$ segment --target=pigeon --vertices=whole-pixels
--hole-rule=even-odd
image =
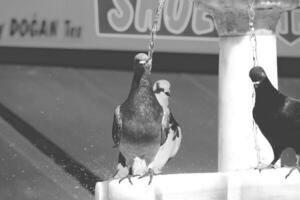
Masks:
[[[265,168],[275,168],[274,165],[280,157],[283,150],[289,147],[293,148],[296,153],[296,166],[292,168],[286,176],[286,179],[296,168],[300,172],[299,164],[300,154],[300,144],[299,146],[300,138],[300,101],[294,98],[286,96],[279,91],[273,86],[268,77],[266,73],[262,67],[256,66],[251,69],[249,75],[254,85],[255,91],[255,104],[253,110],[253,116],[254,120],[263,134],[269,142],[272,148],[274,154],[274,158],[272,162]]]
[[[154,173],[156,174],[160,174],[162,169],[169,160],[176,155],[179,149],[181,143],[182,137],[182,133],[181,129],[179,125],[170,111],[169,107],[170,87],[170,83],[166,80],[159,80],[155,82],[153,86],[153,90],[158,101],[162,107],[164,111],[168,116],[169,126],[167,133],[167,138],[163,144],[160,147],[154,159],[149,165],[148,167],[153,169]]]
[[[152,85],[150,78],[152,65],[152,61],[145,53],[138,53],[134,59],[134,73],[129,94],[125,101],[115,109],[113,121],[112,136],[114,144],[119,150],[119,158],[115,178],[120,178],[119,182],[120,182],[127,178],[132,185],[131,177],[138,176],[150,176],[149,184],[150,184],[155,173],[149,164],[153,161],[160,147],[165,141],[167,139],[168,119],[168,115],[164,111],[153,92]]]

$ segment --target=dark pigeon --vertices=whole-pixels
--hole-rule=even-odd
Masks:
[[[256,123],[260,129],[262,133],[270,143],[272,147],[274,155],[274,160],[265,168],[274,168],[274,164],[277,162],[280,157],[283,150],[289,147],[293,148],[295,150],[297,159],[296,166],[291,169],[286,178],[291,174],[293,170],[298,169],[300,173],[299,165],[300,153],[300,101],[294,98],[286,96],[277,90],[271,83],[267,75],[262,67],[255,67],[250,70],[249,75],[254,85],[255,91],[255,104],[253,110],[253,117]]]
[[[134,176],[150,176],[149,184],[151,183],[153,175],[155,175],[154,170],[150,167],[147,166],[152,162],[160,147],[165,142],[168,125],[168,117],[164,112],[162,107],[156,98],[152,89],[152,84],[150,79],[151,71],[151,61],[146,54],[140,53],[134,57],[134,74],[129,94],[126,100],[115,109],[112,133],[113,140],[119,151],[119,161],[115,178],[121,178],[120,182],[126,178],[128,178],[130,183],[132,183],[130,178]]]

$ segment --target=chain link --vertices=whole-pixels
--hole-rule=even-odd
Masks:
[[[155,12],[155,16],[153,21],[150,38],[150,42],[148,50],[148,61],[152,61],[153,53],[154,53],[155,41],[155,36],[157,31],[158,25],[162,11],[164,7],[165,0],[159,0],[159,3],[157,8]]]

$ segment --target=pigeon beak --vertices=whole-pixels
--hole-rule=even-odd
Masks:
[[[146,59],[148,60],[143,60],[139,61],[139,64],[144,66],[144,69],[149,72],[151,72],[152,66],[151,62],[152,64],[152,60],[150,59]]]
[[[170,94],[170,92],[165,92],[165,93],[168,97],[172,96]]]
[[[259,88],[258,87],[260,83],[259,81],[255,81],[257,82],[253,82],[255,88]]]
[[[145,65],[144,64],[148,61],[146,60],[142,60],[138,62],[140,63],[139,64]]]

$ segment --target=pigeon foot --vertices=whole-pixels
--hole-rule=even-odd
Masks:
[[[272,164],[270,164],[266,165],[268,164],[259,163],[258,166],[254,167],[255,170],[259,170],[259,174],[260,172],[261,174],[262,170],[271,169],[276,169],[276,167]]]
[[[293,166],[289,172],[285,177],[287,179],[294,170],[297,169],[299,172],[300,174],[300,167],[298,166],[294,166],[294,168]]]
[[[148,176],[150,177],[148,185],[150,185],[152,181],[154,175],[158,175],[160,173],[155,173],[153,169],[150,168],[148,171],[149,172],[147,172],[143,175],[139,177],[139,179],[144,178]]]
[[[131,178],[134,177],[138,176],[136,175],[128,175],[124,177],[119,180],[119,185],[123,180],[128,179],[129,182],[132,186],[133,184]]]

